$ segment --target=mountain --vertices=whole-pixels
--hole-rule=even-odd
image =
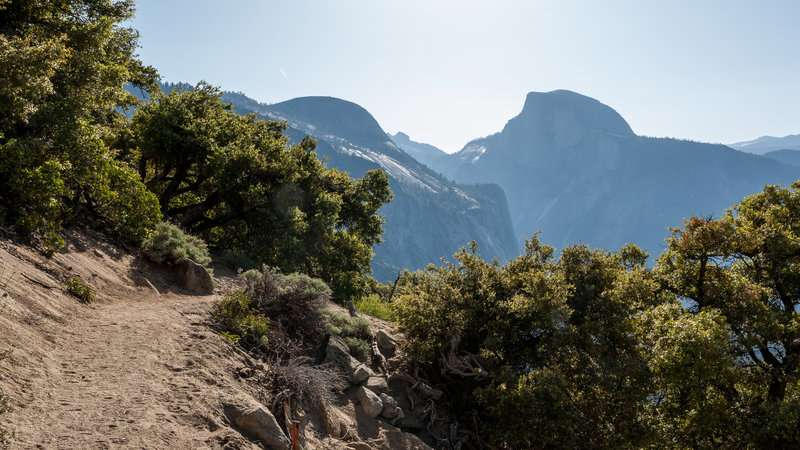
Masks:
[[[763,156],[777,161],[783,164],[788,165],[800,167],[800,150],[785,149],[781,150],[770,151],[765,153],[764,152]]]
[[[402,268],[417,269],[450,256],[471,240],[477,241],[483,257],[507,259],[518,253],[519,246],[514,236],[505,196],[500,186],[490,184],[460,185],[449,181],[418,162],[397,146],[369,113],[359,105],[332,97],[305,97],[270,105],[253,102],[239,94],[226,94],[225,100],[233,103],[239,113],[255,112],[269,119],[287,122],[289,127],[286,134],[295,142],[308,134],[318,140],[316,154],[327,159],[327,165],[348,172],[355,177],[361,177],[367,170],[381,168],[389,175],[394,199],[380,211],[385,217],[384,242],[376,246],[373,267],[376,278],[383,281],[392,280]]]
[[[783,137],[763,136],[754,140],[729,144],[730,147],[741,151],[762,155],[768,152],[787,149],[790,150],[800,150],[800,134],[788,135]]]
[[[656,255],[663,250],[663,241],[668,233],[667,227],[680,225],[682,217],[720,215],[727,207],[762,189],[764,184],[789,183],[800,177],[800,170],[780,164],[774,160],[737,151],[725,146],[677,140],[637,136],[625,120],[612,108],[588,97],[569,91],[560,90],[546,93],[530,92],[521,113],[509,121],[501,132],[470,142],[459,152],[448,157],[443,173],[454,180],[499,184],[506,192],[514,227],[520,239],[540,230],[542,241],[560,248],[576,242],[614,250],[628,242],[636,243]]]
[[[423,164],[436,171],[440,171],[441,166],[447,158],[447,153],[432,145],[411,140],[409,136],[401,131],[393,135],[389,135],[392,140],[396,145],[415,159]]]

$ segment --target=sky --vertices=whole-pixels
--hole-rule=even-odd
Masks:
[[[403,131],[416,141],[429,143],[451,153],[460,150],[468,141],[500,131],[507,121],[519,113],[528,92],[567,89],[595,98],[617,110],[639,135],[677,138],[716,143],[735,143],[766,135],[781,136],[800,133],[800,8],[798,0],[751,1],[739,0],[548,0],[278,0],[137,0],[137,17],[129,24],[140,31],[140,59],[158,70],[164,81],[196,83],[202,79],[229,91],[239,91],[263,103],[273,103],[309,95],[333,96],[357,103],[369,111],[387,132]]]

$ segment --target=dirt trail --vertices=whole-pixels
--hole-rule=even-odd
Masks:
[[[119,253],[96,237],[74,236],[68,249],[49,260],[26,248],[3,243],[0,248],[0,349],[11,348],[14,352],[3,364],[10,369],[1,386],[11,396],[10,411],[0,417],[2,427],[14,431],[14,437],[6,444],[11,448],[251,448],[259,448],[226,425],[220,404],[224,399],[249,394],[249,387],[235,378],[236,369],[246,365],[246,359],[203,323],[216,296],[191,296],[175,287],[174,281],[128,253]],[[85,305],[63,292],[59,277],[78,275],[99,293],[95,304]],[[151,281],[162,293],[158,294],[144,281],[144,277]]]

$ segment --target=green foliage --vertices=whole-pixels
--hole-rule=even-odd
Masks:
[[[413,275],[409,281],[399,286],[396,304],[398,323],[409,339],[408,352],[450,396],[452,410],[461,412],[459,422],[476,421],[482,436],[498,448],[569,447],[622,447],[643,445],[652,434],[640,412],[648,400],[649,371],[637,345],[631,320],[650,292],[648,271],[641,266],[641,258],[628,258],[623,254],[593,251],[583,246],[568,247],[556,260],[552,248],[542,245],[534,237],[520,256],[504,266],[480,259],[475,246],[457,253],[454,261]],[[481,381],[450,371],[442,365],[442,354],[472,355],[480,364]]]
[[[683,446],[698,442],[736,446],[752,445],[777,448],[795,446],[800,440],[797,425],[797,412],[800,408],[800,267],[800,182],[795,182],[788,188],[771,186],[735,205],[720,219],[694,217],[685,221],[683,226],[672,230],[667,250],[658,261],[665,286],[684,300],[694,318],[713,317],[715,326],[707,322],[704,338],[714,340],[707,344],[703,355],[689,356],[704,386],[688,385],[692,396],[674,394],[667,388],[665,394],[667,400],[684,402],[681,409],[695,408],[697,418],[677,432],[675,439]],[[681,414],[673,413],[665,418],[669,421],[686,421]],[[705,396],[702,402],[694,398]]]
[[[267,349],[270,320],[251,307],[252,300],[244,291],[238,290],[227,294],[221,299],[215,302],[212,308],[212,319],[223,326],[227,329],[220,334],[233,343],[242,345],[248,348]]]
[[[360,313],[366,314],[375,317],[388,321],[395,321],[396,317],[391,304],[383,300],[376,294],[371,294],[366,296],[363,296],[354,301],[354,305]]]
[[[253,269],[257,270],[262,266],[255,261],[247,256],[235,253],[227,253],[221,258],[221,262],[225,264],[232,269],[237,271],[239,270],[248,271]]]
[[[320,310],[325,316],[325,330],[327,333],[341,336],[348,347],[352,356],[361,361],[365,361],[371,349],[372,333],[368,322],[364,319],[360,317],[347,317],[327,309]]]
[[[361,180],[354,180],[344,173],[326,168],[314,153],[315,143],[310,137],[290,146],[284,134],[285,124],[260,120],[254,115],[238,116],[221,99],[220,90],[201,82],[193,90],[179,90],[155,98],[137,111],[133,118],[133,143],[139,172],[150,189],[158,195],[163,213],[184,228],[202,237],[211,245],[281,269],[286,272],[301,272],[326,281],[341,301],[363,291],[373,252],[372,247],[380,241],[383,220],[376,211],[392,198],[386,174],[380,171],[369,171]]]
[[[63,226],[74,222],[79,218],[114,232],[129,242],[138,244],[161,217],[156,197],[146,189],[115,146],[115,142],[126,126],[126,120],[119,110],[135,103],[136,99],[122,88],[127,81],[149,89],[155,88],[155,70],[142,65],[135,55],[137,32],[119,25],[133,16],[132,3],[106,0],[50,2],[36,0],[0,2],[0,13],[3,17],[0,31],[0,79],[0,224],[16,226],[22,232],[40,235],[43,245],[51,251],[64,244],[59,232]]]
[[[161,222],[156,227],[155,231],[150,234],[144,241],[143,246],[146,256],[154,262],[161,263],[178,264],[190,260],[205,266],[211,261],[206,244],[202,239],[196,237],[185,233],[176,226],[165,222]]]
[[[262,272],[257,269],[251,269],[244,272],[240,272],[238,275],[239,278],[245,281],[254,281],[262,277]]]
[[[630,245],[615,253],[578,246],[566,247],[556,259],[552,249],[532,239],[521,256],[503,266],[481,260],[475,247],[457,253],[453,262],[405,276],[398,285],[395,309],[399,326],[408,334],[408,352],[428,378],[444,391],[461,423],[474,421],[483,440],[497,448],[581,447],[602,448],[791,448],[800,442],[800,235],[800,181],[789,188],[770,186],[732,207],[721,219],[691,217],[667,239],[668,247],[655,268],[646,268],[647,254]],[[452,370],[444,363],[449,356],[482,367],[471,375]]]
[[[343,338],[344,342],[348,347],[350,353],[353,357],[362,362],[366,361],[370,353],[371,348],[371,344],[365,340],[359,338],[347,336]]]
[[[95,298],[95,291],[83,282],[79,277],[75,276],[65,280],[64,283],[67,288],[67,292],[79,299],[84,303],[92,303]]]

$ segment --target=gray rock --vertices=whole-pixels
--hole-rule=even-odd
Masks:
[[[391,420],[391,424],[395,426],[399,426],[403,421],[405,419],[405,415],[403,411],[400,407],[397,407],[395,411],[396,412],[396,416]]]
[[[183,288],[194,293],[205,295],[213,293],[214,286],[212,278],[204,266],[193,261],[187,260],[177,266],[177,271],[183,285]]]
[[[375,376],[375,374],[370,368],[363,364],[356,367],[350,379],[351,379],[352,384],[360,384],[370,378]]]
[[[278,424],[272,413],[262,405],[251,399],[236,399],[223,405],[224,412],[230,421],[251,437],[260,440],[268,449],[291,449],[291,443]]]
[[[375,336],[377,341],[379,348],[388,354],[392,355],[396,352],[397,348],[397,343],[396,339],[384,330],[378,330]]]
[[[369,377],[363,385],[365,387],[375,393],[378,394],[384,393],[389,391],[387,380],[383,377],[373,376],[374,377]]]
[[[356,393],[356,397],[358,400],[364,413],[373,418],[379,417],[383,409],[383,405],[381,399],[373,392],[361,385]]]
[[[396,400],[392,397],[385,393],[381,393],[379,398],[380,398],[383,404],[383,408],[381,414],[382,417],[389,419],[393,419],[397,417],[399,413],[400,409],[398,408]]]

